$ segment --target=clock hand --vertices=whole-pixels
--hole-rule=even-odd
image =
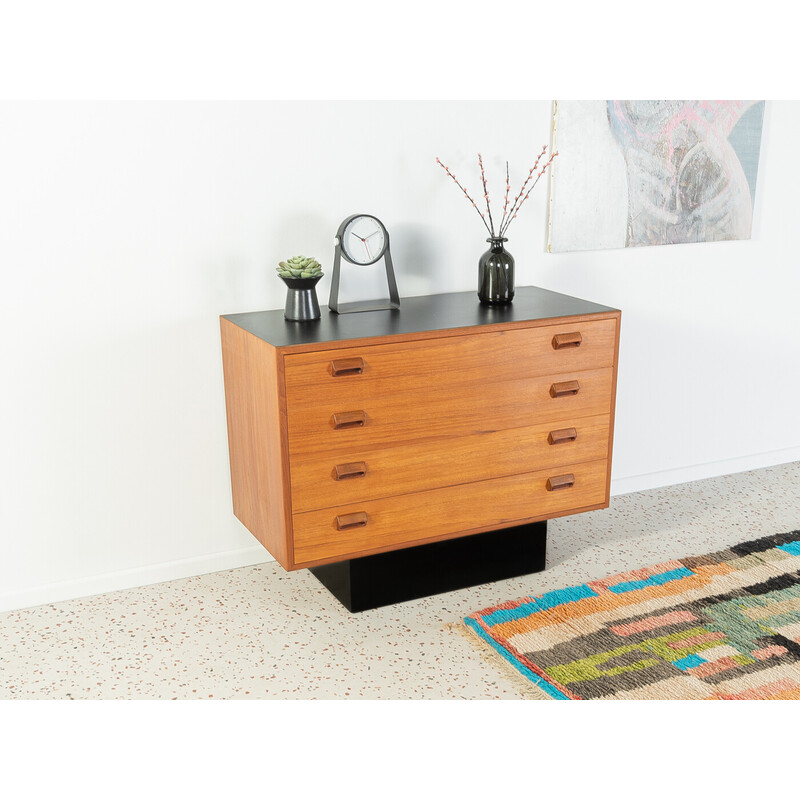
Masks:
[[[380,230],[377,230],[370,234],[365,238],[368,239],[377,234],[380,233]]]
[[[353,231],[350,233],[357,238],[362,241],[365,241],[362,237],[358,236],[358,234]]]

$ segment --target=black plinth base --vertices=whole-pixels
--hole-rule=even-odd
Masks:
[[[543,521],[497,531],[493,531],[310,568],[310,572],[352,613],[468,587],[523,575],[545,569],[547,522]]]

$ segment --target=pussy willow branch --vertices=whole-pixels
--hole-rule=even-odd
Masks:
[[[504,201],[503,212],[501,219],[500,226],[500,230],[502,230],[506,215],[508,206],[508,200],[510,189],[509,168],[509,164],[506,160],[506,188]]]
[[[447,166],[442,163],[438,157],[436,159],[436,163],[440,165],[462,191],[469,201],[479,214],[484,224],[491,236],[493,236],[493,232],[486,221],[485,217],[469,194],[447,167]]]
[[[492,237],[495,237],[493,220],[491,213],[488,189],[486,181],[484,168],[481,155],[482,154],[478,153],[478,160],[481,173],[481,178],[484,190],[484,198],[486,203],[490,226],[490,233]]]
[[[509,165],[506,161],[506,190],[502,216],[497,234],[495,234],[488,189],[482,157],[479,152],[478,159],[489,220],[488,224],[485,216],[463,186],[437,156],[436,161],[461,190],[479,214],[487,230],[492,238],[502,238],[524,203],[530,195],[534,188],[558,154],[558,152],[553,153],[550,158],[537,173],[539,164],[547,149],[545,145],[529,172],[511,206],[508,210],[508,198],[510,190]],[[528,189],[528,185],[535,174],[536,176]]]
[[[546,144],[540,153],[522,185],[518,194],[514,199],[513,203],[504,227],[507,228],[510,221],[513,217],[518,209],[518,205],[525,192],[528,183],[531,179],[538,167],[539,162],[546,151]],[[501,237],[502,235],[503,226],[501,226]]]
[[[512,221],[517,215],[522,206],[534,188],[558,154],[558,152],[553,153],[548,161],[537,174],[537,177],[524,197],[520,202],[512,217],[511,215],[505,225],[505,228],[501,230],[499,236],[502,237]]]

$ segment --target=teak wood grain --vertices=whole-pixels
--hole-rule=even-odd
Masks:
[[[288,481],[288,455],[283,394],[282,362],[274,347],[221,318],[221,337],[232,489],[233,509],[236,516],[285,569],[292,569],[291,510]]]
[[[292,456],[291,467],[293,510],[298,512],[417,492],[431,489],[606,458],[609,429],[609,414],[574,420],[575,439],[550,443],[553,426],[549,423],[519,428],[511,428],[463,436],[442,438],[381,449],[356,448],[320,454],[314,453]],[[339,472],[348,472],[356,477],[338,478]]]
[[[600,506],[606,502],[605,493],[607,464],[606,459],[572,466],[574,485],[554,492],[547,489],[548,478],[563,474],[563,470],[545,470],[382,499],[296,514],[293,519],[295,563],[299,567],[313,565],[322,561],[356,557],[394,547],[413,545],[488,529],[498,529],[559,515],[569,510]],[[337,519],[355,514],[366,515],[364,524],[339,530]]]
[[[398,444],[449,436],[462,436],[546,423],[569,422],[578,418],[611,413],[613,368],[605,369],[486,383],[478,380],[455,391],[441,391],[438,382],[433,380],[423,389],[404,391],[400,380],[396,391],[378,397],[354,383],[319,396],[314,404],[299,403],[289,404],[287,409],[290,453],[293,459],[300,454],[318,454],[361,447],[394,446]],[[551,393],[552,383],[577,378],[580,383],[580,392],[554,398]],[[346,420],[354,419],[358,424],[336,427],[343,415]],[[488,364],[483,372],[492,372]]]
[[[325,341],[280,347],[222,317],[221,327],[233,503],[235,515],[286,569],[295,569],[607,506],[608,502],[619,342],[619,311],[477,326],[469,328],[385,335],[346,343]],[[551,397],[553,384],[578,382],[578,393]]]
[[[334,397],[345,399],[354,389],[363,396],[380,397],[393,393],[429,389],[434,382],[439,392],[457,391],[464,386],[487,385],[495,382],[613,366],[616,320],[609,319],[582,323],[577,321],[567,325],[533,327],[508,331],[478,333],[445,339],[385,344],[315,353],[285,355],[286,398],[289,408],[313,405],[322,398]],[[552,344],[555,334],[581,333],[582,340],[579,347],[555,349]],[[363,364],[358,373],[332,374],[332,363],[360,358]]]

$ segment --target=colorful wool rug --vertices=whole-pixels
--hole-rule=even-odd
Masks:
[[[800,699],[800,531],[747,542],[716,553],[676,560],[488,608],[465,618],[465,623],[513,666],[552,697],[566,699]]]

